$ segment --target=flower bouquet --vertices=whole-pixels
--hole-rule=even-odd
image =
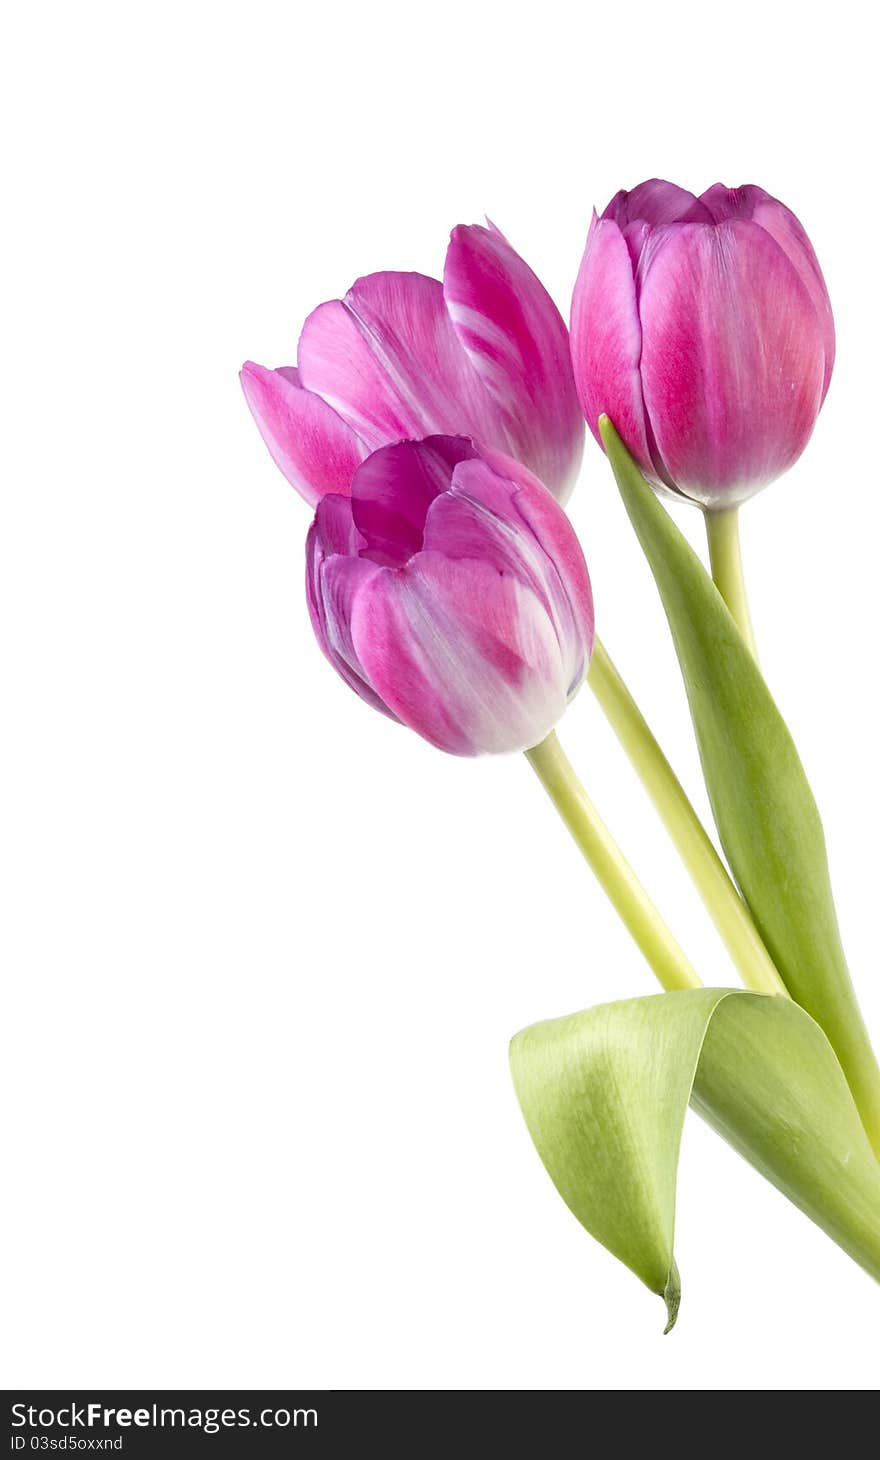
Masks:
[[[874,1277],[880,1277],[880,1076],[846,964],[834,908],[821,820],[793,741],[760,670],[743,580],[737,513],[749,498],[792,466],[805,448],[830,385],[835,334],[827,289],[808,236],[792,212],[760,188],[714,186],[700,196],[658,179],[617,195],[591,226],[572,301],[571,334],[540,281],[494,225],[454,228],[441,281],[410,272],[361,277],[344,298],[321,304],[304,323],[295,367],[244,366],[243,392],[273,459],[315,512],[306,543],[306,595],[312,627],[326,658],[363,701],[452,755],[523,752],[664,991],[591,1008],[526,1028],[511,1041],[512,1082],[535,1147],[560,1194],[583,1225],[666,1302],[668,1332],[681,1300],[673,1241],[678,1150],[688,1104]],[[598,636],[587,562],[564,507],[579,472],[586,422],[606,454],[639,545],[652,571],[677,652],[723,859]],[[591,802],[555,732],[569,702],[585,681],[596,696],[726,944],[743,987],[706,987]],[[667,494],[686,498],[705,514],[709,572],[662,505]]]

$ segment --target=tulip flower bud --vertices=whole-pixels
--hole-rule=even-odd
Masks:
[[[350,495],[327,494],[319,504],[307,541],[307,594],[312,623],[321,648],[342,677],[367,702],[410,727],[441,749],[461,756],[532,748],[549,734],[584,677],[593,645],[593,607],[589,578],[580,545],[564,511],[541,483],[518,463],[462,437],[435,436],[419,442],[407,441],[377,450],[354,473]]]
[[[598,416],[606,413],[648,478],[710,509],[734,508],[789,468],[805,448],[827,390],[834,360],[834,328],[828,295],[814,251],[799,221],[785,206],[754,185],[731,191],[719,183],[698,198],[668,182],[653,180],[615,196],[600,219],[594,215],[572,302],[572,352],[578,393],[587,421],[598,440]]]
[[[562,502],[569,496],[581,462],[584,428],[573,379],[567,329],[545,288],[496,228],[457,226],[448,247],[443,282],[415,273],[379,272],[359,279],[344,298],[320,305],[307,319],[299,341],[298,366],[270,370],[248,361],[241,374],[246,399],[275,462],[312,506],[328,492],[348,494],[353,468],[372,450],[400,439],[461,432],[526,464]]]

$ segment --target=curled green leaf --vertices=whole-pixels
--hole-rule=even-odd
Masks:
[[[726,1139],[868,1271],[880,1280],[880,1174],[845,1078],[828,1040],[810,1017],[791,1001],[724,989],[698,989],[621,1001],[532,1026],[513,1038],[510,1053],[512,1075],[519,1103],[537,1151],[562,1197],[584,1227],[667,1303],[667,1333],[677,1317],[681,1287],[673,1251],[677,1170],[683,1121],[689,1100]]]

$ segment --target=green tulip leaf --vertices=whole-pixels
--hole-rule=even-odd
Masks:
[[[516,1093],[532,1139],[558,1191],[583,1226],[667,1303],[669,1330],[676,1320],[680,1291],[673,1255],[676,1174],[683,1123],[708,1022],[724,991],[695,990],[611,1003],[524,1029],[510,1044],[511,1069]]]
[[[584,1227],[667,1303],[667,1333],[676,1322],[681,1286],[673,1250],[676,1182],[681,1133],[689,1100],[719,1133],[876,1278],[880,1278],[880,1174],[842,1070],[823,1032],[803,1010],[788,1000],[723,989],[697,989],[621,1001],[529,1027],[513,1038],[510,1055],[514,1086],[527,1125],[541,1159],[563,1199]]]
[[[725,854],[766,945],[790,993],[826,1032],[846,1073],[869,1134],[880,1153],[880,1077],[847,968],[832,896],[824,834],[816,804],[793,740],[756,663],[708,573],[642,475],[606,417],[599,422],[603,441],[628,513],[656,582],[672,633],[686,688],[712,810]]]

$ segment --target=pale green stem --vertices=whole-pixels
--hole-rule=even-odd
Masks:
[[[651,967],[661,986],[668,991],[701,987],[701,980],[599,816],[561,747],[554,731],[541,744],[526,752],[527,757],[600,884]]]
[[[705,511],[705,518],[712,577],[755,661],[758,656],[745,585],[740,545],[738,508],[726,510]]]
[[[601,641],[596,637],[588,679],[588,683],[652,801],[746,986],[756,992],[787,995],[787,990],[744,903],[678,779]]]

